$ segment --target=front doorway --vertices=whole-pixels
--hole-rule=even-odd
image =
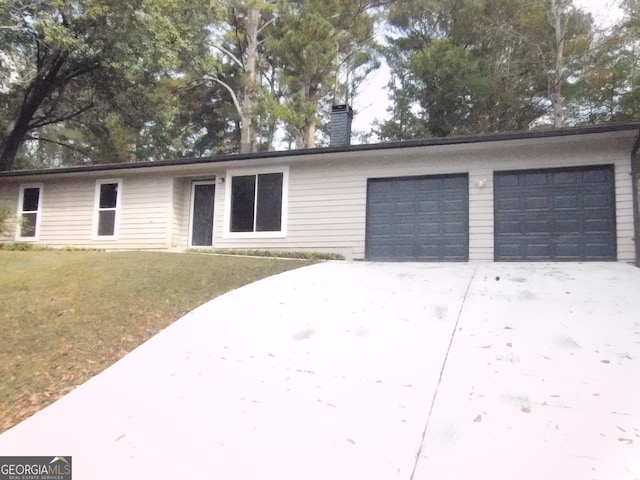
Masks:
[[[194,247],[201,246],[213,247],[213,226],[215,195],[215,181],[199,181],[192,183],[191,206],[191,216],[190,245]]]

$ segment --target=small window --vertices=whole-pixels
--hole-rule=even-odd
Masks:
[[[17,235],[18,239],[33,240],[37,239],[39,230],[40,211],[41,205],[41,186],[23,186],[20,190],[18,215],[19,219]]]
[[[96,225],[95,230],[96,236],[101,238],[108,237],[114,238],[117,234],[117,221],[119,209],[120,197],[121,181],[117,180],[111,181],[98,181],[96,188]]]
[[[286,188],[288,172],[286,169],[278,171],[269,171],[247,174],[229,172],[227,176],[227,225],[226,232],[232,237],[281,237],[285,234]]]

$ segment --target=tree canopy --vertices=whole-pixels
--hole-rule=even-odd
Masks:
[[[605,32],[570,0],[195,0],[0,0],[0,170],[150,160],[285,148],[311,148],[326,142],[327,117],[332,104],[350,102],[363,92],[363,82],[385,60],[391,72],[387,93],[391,102],[388,119],[373,125],[371,133],[382,141],[563,126],[638,119],[640,112],[640,3],[636,0],[619,0],[625,15]]]

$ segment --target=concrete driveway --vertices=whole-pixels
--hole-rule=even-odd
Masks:
[[[336,262],[316,265],[266,279],[213,300],[190,313],[101,374],[0,437],[0,455],[72,455],[75,479],[356,479],[630,479],[640,479],[640,270],[625,264],[389,264]]]

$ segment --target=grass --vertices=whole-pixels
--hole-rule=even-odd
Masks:
[[[178,318],[199,305],[226,292],[265,277],[312,263],[308,261],[300,261],[185,254],[139,252],[113,253],[85,251],[0,251],[0,379],[0,432],[4,431],[92,377]]]

